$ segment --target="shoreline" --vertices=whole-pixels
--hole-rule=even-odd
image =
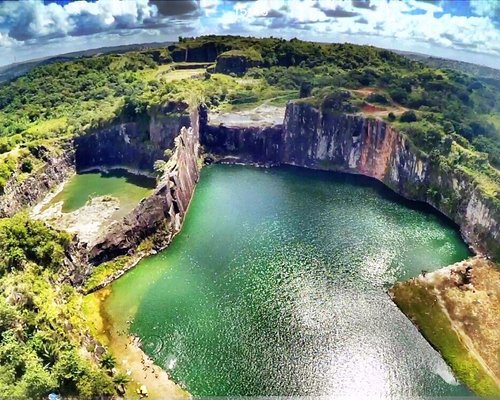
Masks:
[[[343,171],[336,171],[316,169],[317,168],[298,167],[303,169],[331,172],[338,172],[354,176],[361,176],[369,178],[374,183],[379,184],[385,189],[404,200],[420,205],[424,205],[452,223],[462,239],[468,246],[472,254],[464,261],[469,261],[479,256],[483,256],[482,252],[473,244],[467,240],[467,236],[462,233],[458,224],[457,224],[434,206],[427,202],[410,199],[395,191],[381,180],[362,174]],[[185,216],[182,221],[179,230],[173,232],[167,244],[156,249],[145,252],[137,252],[132,255],[128,264],[123,268],[111,275],[98,285],[86,291],[86,295],[97,295],[99,290],[111,291],[108,285],[118,279],[138,264],[142,259],[166,249],[170,245],[174,238],[182,229]],[[140,347],[140,340],[134,336],[126,335],[130,347],[123,348],[124,343],[123,338],[113,337],[118,347],[118,352],[114,353],[121,358],[136,354],[141,354],[147,361],[152,363],[151,359],[144,353]],[[262,165],[260,164],[230,161],[226,158],[214,164],[245,165],[260,168],[268,168],[277,166]],[[169,376],[164,370],[157,366],[158,369],[167,380]],[[112,326],[112,317],[105,317],[109,326]],[[451,266],[447,265],[436,271],[445,270]],[[297,167],[293,165],[283,164],[283,166]],[[189,211],[189,206],[192,200],[191,197],[186,213]],[[104,307],[105,298],[101,302]],[[102,309],[100,318],[105,311]],[[159,396],[164,398],[166,394]],[[138,382],[142,381],[139,376]],[[178,390],[182,390],[179,386]],[[121,350],[119,347],[121,343]]]
[[[98,165],[98,166],[80,169],[76,170],[76,174],[95,172],[109,173],[110,171],[117,170],[123,170],[130,174],[138,176],[142,176],[153,179],[157,178],[155,174],[151,172],[144,170],[133,168],[123,165],[116,165],[108,166]]]
[[[149,399],[186,399],[191,398],[190,394],[178,384],[172,380],[166,371],[155,363],[141,348],[141,341],[139,337],[129,334],[128,330],[131,321],[127,319],[124,323],[112,318],[106,311],[105,304],[111,293],[111,288],[105,288],[100,292],[96,292],[87,296],[87,303],[92,303],[92,311],[86,312],[87,323],[92,326],[94,336],[105,346],[110,349],[112,354],[116,357],[117,363],[116,367],[123,373],[129,376],[130,381],[126,386],[125,399],[141,399],[137,391],[142,385],[146,386]],[[91,313],[91,319],[87,313]]]

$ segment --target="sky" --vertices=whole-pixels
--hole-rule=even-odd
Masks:
[[[421,53],[500,68],[500,0],[443,0],[439,1],[407,0],[253,0],[239,1],[217,0],[184,0],[178,1],[156,0],[96,0],[92,1],[46,0],[27,0],[23,1],[0,1],[0,65],[8,64],[80,50],[126,44],[171,41],[176,41],[179,36],[187,37],[211,34],[226,34],[265,37],[269,36],[327,42],[347,42]]]

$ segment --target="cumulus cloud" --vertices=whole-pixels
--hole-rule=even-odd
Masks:
[[[471,9],[475,15],[481,16],[485,16],[489,17],[497,23],[500,21],[500,2],[493,0],[490,1],[486,0],[471,0],[470,5]]]
[[[249,26],[245,31],[252,33],[258,32],[262,35],[286,32],[291,36],[307,28],[321,40],[328,41],[329,37],[336,38],[334,34],[392,39],[394,47],[398,47],[399,41],[422,43],[428,43],[444,47],[495,55],[500,55],[500,33],[491,17],[485,15],[494,13],[494,7],[483,6],[480,16],[459,16],[445,13],[441,2],[430,2],[413,0],[403,1],[381,1],[376,3],[376,7],[368,1],[318,0],[290,0],[286,2],[279,0],[256,0],[251,2],[240,2],[235,6],[236,12],[230,11],[222,14],[221,19],[225,30],[231,31],[233,24],[241,24],[246,21]],[[264,13],[268,18],[257,18]]]
[[[171,0],[167,1],[163,0],[150,0],[150,4],[155,5],[159,13],[164,16],[174,16],[178,17],[189,16],[196,16],[198,9],[198,2],[195,0]],[[206,8],[208,4],[204,4]]]
[[[0,47],[8,48],[16,44],[16,41],[9,37],[8,35],[1,32],[0,33]]]
[[[44,46],[51,49],[58,44],[73,51],[99,42],[102,46],[124,43],[125,37],[129,37],[128,42],[171,40],[179,36],[225,33],[264,36],[298,37],[321,41],[348,41],[411,50],[432,46],[494,57],[500,56],[500,32],[499,27],[500,1],[470,0],[470,12],[466,15],[454,15],[449,0],[432,1],[410,0],[245,0],[119,0],[74,1],[62,5],[48,0],[0,1],[0,48],[9,49],[14,55],[14,49],[25,48],[28,54],[30,47],[38,52]]]
[[[376,5],[375,4],[371,4],[370,0],[352,0],[352,6],[356,8],[372,9],[372,10],[376,9]]]
[[[146,0],[131,0],[123,1],[101,0],[94,2],[76,1],[63,5],[52,3],[45,4],[40,0],[30,0],[17,2],[4,2],[0,4],[0,30],[11,38],[20,41],[60,38],[67,36],[84,36],[104,32],[114,32],[152,27],[164,26],[168,22],[168,18],[163,17],[181,16],[195,11],[197,7],[195,3],[182,1],[166,2],[150,2]]]
[[[344,9],[344,8],[338,6],[333,9],[322,9],[322,10],[327,17],[340,18],[348,18],[356,16],[360,15],[359,14],[358,12],[350,11]]]

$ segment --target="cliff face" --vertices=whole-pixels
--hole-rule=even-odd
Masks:
[[[415,148],[410,141],[382,121],[332,112],[324,113],[307,104],[289,103],[286,110],[283,127],[259,128],[227,128],[223,126],[210,126],[202,118],[201,140],[207,150],[223,156],[240,156],[225,160],[271,164],[286,164],[324,170],[334,170],[362,174],[380,180],[398,193],[408,198],[429,203],[451,219],[459,226],[464,237],[470,244],[496,258],[500,257],[500,211],[493,202],[479,191],[476,184],[467,176],[458,170],[446,171]]]
[[[245,74],[249,68],[256,67],[261,64],[259,61],[253,60],[249,58],[242,55],[234,55],[232,56],[218,56],[215,68],[215,72],[227,74],[234,73],[240,76]]]
[[[280,157],[280,146],[282,139],[282,125],[267,127],[247,127],[241,128],[205,125],[203,130],[203,134],[200,138],[201,143],[208,150],[222,157],[222,161],[261,164],[271,164],[279,163]]]
[[[152,171],[155,160],[162,158],[163,154],[160,148],[156,148],[150,145],[146,141],[148,137],[148,131],[135,122],[117,124],[105,129],[102,129],[94,133],[81,136],[74,139],[76,154],[76,167],[78,171],[100,166],[125,166],[141,170]]]
[[[222,43],[207,42],[195,47],[190,47],[188,46],[184,47],[176,45],[169,46],[168,49],[172,58],[174,62],[213,62],[217,57],[221,53],[227,50],[229,48]]]
[[[173,147],[175,138],[183,126],[190,126],[190,118],[187,112],[187,104],[182,102],[169,102],[164,105],[153,110],[145,117],[139,118],[134,122],[118,123],[92,133],[74,138],[76,168],[78,171],[101,166],[124,166],[144,171],[153,171],[154,161],[165,158],[163,153],[165,149]]]
[[[0,218],[12,216],[27,206],[32,206],[41,201],[51,188],[60,184],[70,175],[74,172],[74,158],[75,154],[71,143],[66,143],[61,146],[63,151],[60,156],[48,157],[47,161],[43,167],[29,176],[24,182],[19,183],[13,178],[6,186],[3,194],[0,198]]]
[[[187,128],[183,127],[180,133],[175,139],[175,145],[172,157],[168,161],[163,175],[153,194],[144,200],[128,215],[121,221],[112,225],[106,235],[99,240],[89,252],[89,259],[91,263],[96,264],[133,251],[143,239],[155,234],[158,247],[164,247],[169,244],[174,235],[179,231],[199,177],[198,157],[199,135],[197,120],[198,116],[195,112],[192,118],[193,127]]]

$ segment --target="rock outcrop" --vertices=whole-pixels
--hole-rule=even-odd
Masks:
[[[21,183],[17,181],[15,176],[8,182],[4,190],[4,194],[0,198],[0,218],[12,216],[26,207],[35,205],[43,199],[51,189],[66,180],[74,171],[74,159],[75,153],[71,143],[67,142],[61,145],[62,149],[61,154],[53,156],[47,154],[46,161],[44,165],[38,170],[32,173],[26,180]]]
[[[96,264],[131,252],[147,237],[155,235],[158,248],[162,248],[169,244],[175,234],[179,231],[199,177],[199,168],[198,159],[199,143],[198,116],[196,111],[192,116],[193,126],[188,128],[183,127],[180,133],[175,139],[175,145],[172,157],[168,161],[163,175],[153,194],[144,200],[129,214],[122,221],[114,223],[109,230],[94,246],[89,253],[89,259],[91,263]]]
[[[407,198],[428,203],[443,213],[458,225],[465,240],[476,249],[500,259],[500,209],[478,187],[472,178],[459,170],[445,170],[420,151],[402,134],[396,131],[384,121],[336,112],[323,112],[308,104],[291,102],[287,105],[283,127],[278,125],[266,128],[210,126],[205,115],[206,110],[202,110],[201,142],[207,150],[221,157],[222,161],[265,164],[286,164],[316,169],[341,171],[369,176],[383,182],[390,188]]]
[[[211,42],[207,42],[199,45],[182,44],[177,44],[169,46],[168,49],[174,62],[213,62],[219,54],[229,49],[230,48],[222,43]]]

